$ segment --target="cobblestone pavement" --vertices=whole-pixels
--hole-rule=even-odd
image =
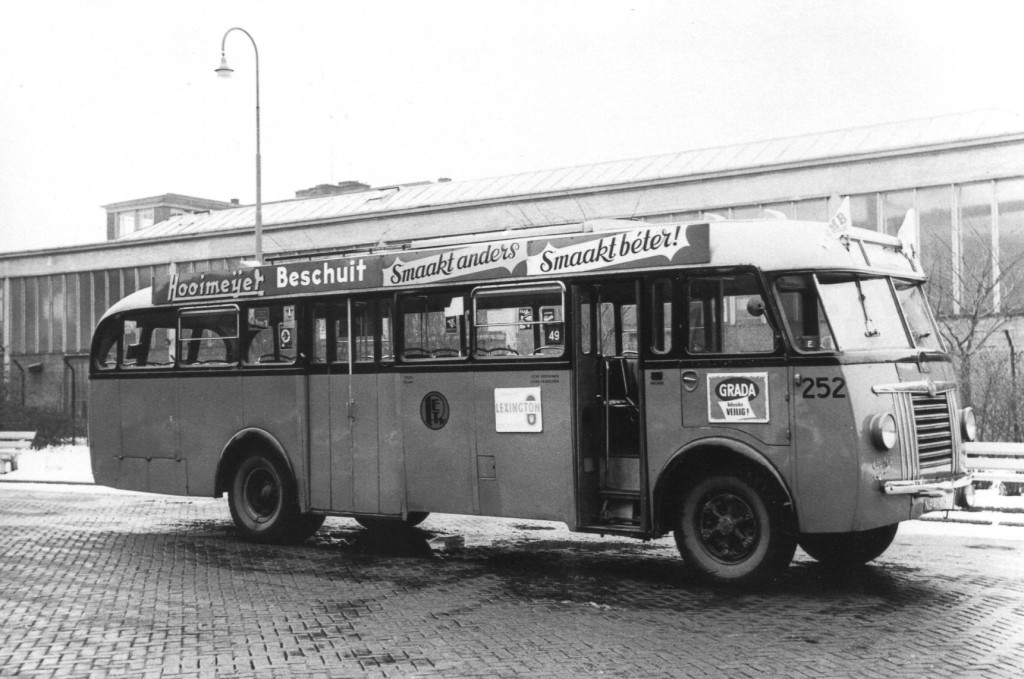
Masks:
[[[297,547],[255,546],[238,540],[223,501],[9,485],[0,486],[0,676],[57,677],[417,677],[1019,677],[1024,666],[1024,529],[908,523],[878,563],[844,574],[830,573],[801,554],[779,582],[752,592],[721,591],[698,584],[685,571],[670,539],[649,543],[571,534],[558,524],[445,516],[433,517],[402,539],[382,539],[346,519],[330,519],[315,538]]]

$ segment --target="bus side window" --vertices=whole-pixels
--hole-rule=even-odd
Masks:
[[[179,318],[179,348],[180,364],[188,366],[205,365],[228,365],[237,363],[239,334],[237,308],[226,309],[192,310],[182,311]]]
[[[175,342],[176,332],[174,314],[167,311],[152,311],[123,320],[123,330],[122,345],[124,353],[121,365],[127,369],[148,368],[165,369],[173,367],[175,358]]]
[[[593,299],[594,295],[592,291],[588,289],[581,289],[579,293],[578,304],[579,325],[580,343],[579,347],[581,352],[586,355],[591,354],[594,349],[594,341],[593,337],[595,324],[594,321],[594,311],[595,307]]]
[[[114,319],[107,319],[97,333],[99,339],[93,357],[93,363],[96,370],[107,371],[117,369],[123,330],[121,322]]]
[[[376,323],[375,304],[371,301],[352,301],[353,355],[354,362],[373,362],[376,331]]]
[[[381,361],[390,362],[394,361],[393,327],[392,324],[392,301],[389,297],[379,301],[380,319],[381,351]]]
[[[781,275],[775,282],[775,287],[787,329],[798,350],[805,352],[822,351],[833,351],[837,347],[829,329],[823,309],[811,275]]]
[[[672,349],[672,334],[673,326],[672,321],[673,287],[672,280],[666,278],[656,280],[652,283],[650,291],[650,310],[651,326],[650,343],[652,352],[656,354],[668,354]]]
[[[724,354],[769,353],[776,349],[775,331],[768,319],[761,290],[754,274],[744,274],[692,278],[688,286],[689,334],[688,349],[691,354],[718,353]]]
[[[246,328],[245,339],[246,343],[245,360],[246,365],[293,364],[297,355],[296,316],[296,304],[275,304],[275,305],[251,307],[246,310]]]
[[[313,329],[311,362],[314,364],[324,364],[328,362],[327,350],[328,344],[328,328],[327,305],[322,303],[313,305]]]
[[[467,357],[465,313],[465,296],[448,293],[432,293],[424,295],[413,295],[400,298],[399,307],[403,325],[402,359],[407,360],[418,360],[436,358]]]
[[[546,356],[563,356],[565,343],[564,294],[560,285],[544,285],[488,287],[479,288],[473,291],[473,328],[475,357],[483,358]]]

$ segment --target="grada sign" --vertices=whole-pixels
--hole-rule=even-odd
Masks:
[[[708,421],[715,423],[769,423],[768,373],[757,373],[709,373],[707,377],[708,409]]]

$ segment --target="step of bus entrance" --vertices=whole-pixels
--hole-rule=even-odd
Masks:
[[[637,494],[625,497],[610,497],[602,492],[602,504],[598,519],[603,524],[635,526],[640,524],[641,517],[640,502]]]

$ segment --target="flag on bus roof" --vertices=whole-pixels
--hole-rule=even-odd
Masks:
[[[850,204],[849,197],[847,196],[842,199],[841,204],[835,213],[831,217],[828,225],[830,234],[836,238],[846,235],[852,222],[850,210]]]
[[[902,245],[903,251],[911,260],[916,262],[919,256],[918,227],[916,210],[913,207],[907,210],[904,220],[896,234]]]

